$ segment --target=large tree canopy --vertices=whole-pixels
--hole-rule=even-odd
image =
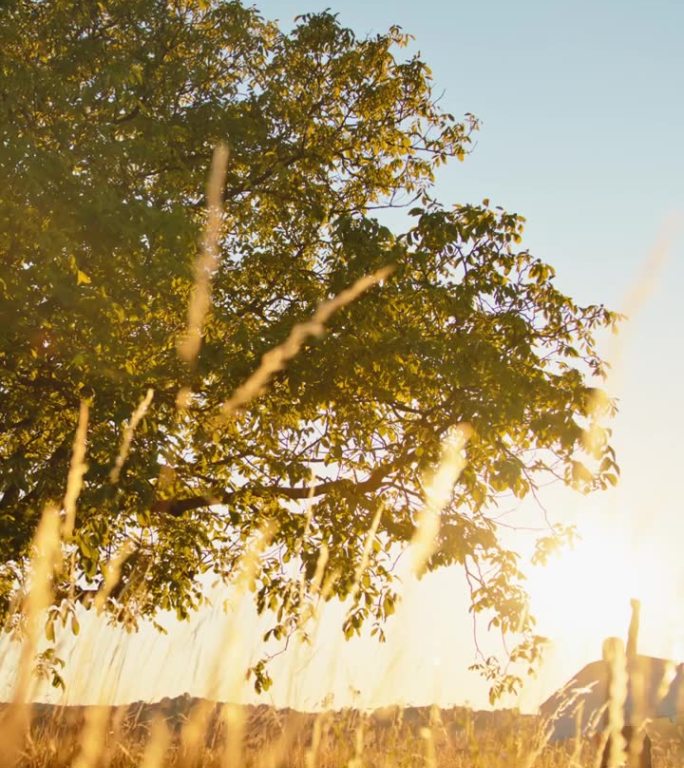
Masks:
[[[464,158],[477,123],[469,114],[461,122],[440,109],[432,95],[429,69],[418,56],[404,59],[396,52],[407,42],[399,30],[361,40],[328,13],[301,17],[288,34],[239,3],[222,0],[10,0],[4,4],[0,38],[0,532],[5,613],[9,613],[43,507],[63,498],[81,402],[89,403],[85,474],[73,531],[67,541],[76,589],[64,578],[55,584],[55,600],[84,600],[102,581],[104,567],[126,541],[133,549],[107,607],[125,622],[172,608],[183,618],[200,601],[207,571],[229,578],[249,538],[269,520],[277,524],[254,587],[257,604],[278,611],[277,637],[291,632],[304,602],[313,599],[312,580],[322,546],[328,547],[331,596],[349,596],[377,510],[383,509],[347,625],[348,633],[390,614],[395,600],[391,565],[398,544],[410,541],[423,500],[422,478],[435,465],[443,438],[456,423],[471,425],[468,460],[446,509],[430,567],[459,563],[470,573],[474,611],[489,610],[504,631],[521,632],[520,654],[534,655],[533,623],[526,613],[516,555],[501,544],[494,515],[501,494],[523,498],[550,474],[587,489],[615,482],[616,465],[605,431],[587,430],[595,397],[591,377],[604,372],[593,335],[617,319],[602,306],[580,307],[554,287],[552,268],[520,247],[523,219],[488,204],[442,206],[431,197],[434,170],[451,157]],[[211,276],[212,300],[198,357],[191,366],[178,357],[207,210],[205,187],[214,147],[223,142],[229,149],[217,267]],[[222,405],[274,347],[322,304],[361,277],[389,264],[393,274],[332,316],[324,335],[311,339],[263,391],[229,419],[216,419]],[[152,396],[117,478],[111,471],[133,411],[151,388]],[[390,231],[380,208],[406,206],[406,232]],[[186,408],[178,408],[177,394],[185,386],[193,391]]]

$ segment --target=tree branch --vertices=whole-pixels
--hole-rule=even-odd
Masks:
[[[217,494],[200,494],[190,497],[159,500],[155,501],[151,508],[152,513],[169,515],[178,517],[189,511],[217,505],[228,505],[243,493],[248,492],[253,496],[267,497],[272,496],[280,496],[290,500],[302,500],[322,496],[345,487],[353,487],[357,492],[366,493],[375,492],[390,473],[411,463],[415,458],[415,451],[410,451],[405,454],[378,466],[365,480],[358,482],[343,478],[323,482],[313,486],[304,486],[298,487],[274,485],[272,486],[252,485],[233,491],[222,491]]]

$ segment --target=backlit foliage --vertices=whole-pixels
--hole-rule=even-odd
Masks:
[[[533,662],[538,646],[519,579],[518,557],[501,545],[493,513],[501,493],[523,498],[549,473],[587,490],[615,482],[617,470],[606,432],[593,423],[597,398],[590,376],[604,373],[593,334],[617,319],[601,306],[580,307],[554,287],[552,268],[521,248],[522,218],[485,203],[444,206],[431,197],[435,169],[450,158],[464,159],[477,123],[469,114],[461,121],[442,111],[432,95],[429,69],[420,58],[400,55],[406,39],[399,29],[361,40],[328,13],[305,16],[286,34],[240,3],[215,0],[10,0],[3,5],[0,44],[0,533],[4,614],[8,614],[28,556],[29,544],[45,504],[63,499],[81,401],[89,403],[85,473],[66,562],[73,564],[55,585],[56,604],[87,603],[104,579],[107,562],[128,545],[120,582],[107,596],[110,613],[128,623],[168,608],[184,618],[200,601],[210,573],[228,579],[249,538],[269,521],[277,525],[263,569],[252,585],[258,607],[276,610],[275,638],[287,638],[313,594],[299,585],[300,566],[309,584],[325,544],[328,596],[355,598],[345,630],[351,635],[368,619],[380,626],[396,604],[392,566],[399,546],[411,540],[422,501],[421,481],[436,463],[443,438],[460,422],[472,427],[464,470],[447,507],[429,567],[460,563],[470,574],[473,608],[523,639],[513,655]],[[206,213],[205,183],[215,145],[229,148],[218,265],[211,277],[212,303],[197,359],[188,365],[178,355]],[[393,274],[331,318],[326,335],[311,340],[262,393],[231,418],[220,418],[221,406],[258,365],[262,356],[326,301],[362,277],[390,265]],[[383,511],[358,589],[354,584],[368,532],[381,504]],[[405,232],[391,231],[378,209],[405,206]],[[145,396],[151,399],[132,436],[130,419]],[[124,462],[112,472],[125,434],[131,437]],[[496,682],[501,669],[491,660],[482,667]],[[178,409],[177,396],[189,387],[187,407]],[[262,666],[257,685],[269,682]]]

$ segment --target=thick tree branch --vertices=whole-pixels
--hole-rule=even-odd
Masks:
[[[356,492],[371,493],[377,490],[391,473],[408,465],[415,459],[415,451],[409,451],[403,455],[380,465],[363,481],[357,482],[344,478],[322,482],[313,486],[303,486],[299,487],[272,485],[273,486],[253,485],[233,491],[222,491],[216,494],[200,494],[190,497],[159,500],[153,503],[151,511],[157,514],[165,514],[178,517],[189,511],[217,505],[228,505],[245,492],[261,497],[278,496],[291,500],[301,500],[319,497],[340,489],[353,487]]]

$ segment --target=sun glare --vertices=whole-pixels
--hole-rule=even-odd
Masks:
[[[653,652],[663,654],[676,643],[674,632],[663,633],[663,617],[671,614],[671,607],[676,604],[672,566],[649,537],[635,535],[626,523],[613,516],[602,515],[582,526],[581,538],[573,547],[549,562],[547,566],[534,568],[529,574],[528,585],[533,613],[537,616],[539,631],[552,639],[559,638],[595,643],[598,651],[605,636],[625,636],[630,614],[630,597],[641,599],[645,617],[656,619],[652,623],[642,622],[642,638],[646,645],[657,646]],[[658,633],[657,640],[649,636]]]

